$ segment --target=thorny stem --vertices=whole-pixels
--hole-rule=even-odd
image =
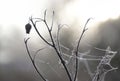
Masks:
[[[29,38],[25,40],[24,38],[24,40],[27,52],[33,65],[35,69],[39,75],[43,80],[43,81],[47,81],[44,77],[40,72],[37,67],[35,63],[35,60],[33,60],[28,48],[27,41],[28,43]]]
[[[75,74],[73,80],[74,81],[76,81],[78,73],[78,71],[79,61],[77,57],[78,57],[79,50],[78,52],[80,44],[82,38],[84,34],[87,29],[86,30],[86,25],[87,25],[91,18],[89,18],[85,24],[81,35],[80,36],[80,37],[78,41],[75,53],[76,55],[75,64],[76,62],[75,66],[76,64],[75,70]]]

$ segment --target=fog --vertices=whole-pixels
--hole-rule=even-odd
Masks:
[[[98,15],[93,14],[93,12],[92,11],[98,10],[103,11],[99,8],[102,4],[98,7],[95,5],[89,9],[89,6],[93,4],[92,3],[96,4],[100,4],[95,1],[88,3],[81,0],[46,0],[44,1],[40,0],[40,1],[36,0],[30,1],[26,0],[22,1],[22,0],[18,2],[14,0],[9,1],[5,0],[6,1],[1,2],[1,4],[6,4],[6,6],[4,5],[0,6],[2,11],[1,10],[0,21],[0,81],[42,81],[41,77],[39,77],[33,66],[29,57],[26,50],[24,42],[24,38],[29,37],[30,37],[30,39],[28,43],[31,54],[34,55],[35,53],[39,48],[46,47],[44,50],[42,50],[36,59],[36,62],[38,66],[41,73],[50,81],[68,81],[67,75],[66,74],[64,70],[59,63],[59,61],[58,57],[53,49],[45,44],[39,37],[35,32],[34,28],[33,27],[30,35],[26,35],[24,26],[27,22],[28,24],[28,20],[31,15],[35,17],[43,17],[44,13],[44,10],[47,9],[48,11],[48,15],[51,14],[51,10],[55,10],[55,23],[63,24],[67,24],[70,26],[68,27],[63,28],[60,34],[60,43],[72,50],[81,33],[81,31],[85,23],[88,18],[93,17],[93,18],[87,25],[88,29],[85,33],[81,42],[80,48],[80,52],[85,52],[89,50],[91,51],[90,54],[101,55],[105,54],[104,53],[93,48],[95,47],[103,49],[106,49],[109,45],[113,51],[118,51],[117,55],[115,57],[112,61],[111,63],[114,67],[118,67],[118,70],[111,72],[106,76],[105,81],[119,81],[120,79],[119,75],[120,73],[119,69],[120,67],[120,55],[119,53],[120,47],[119,43],[120,37],[119,38],[120,32],[120,19],[118,9],[117,1],[115,1],[116,7],[114,5],[115,12],[117,16],[117,17],[112,15],[115,13],[113,13],[109,15],[110,11],[107,7],[105,10],[107,10],[107,8],[109,13],[105,12],[104,13],[100,12],[104,15],[100,16],[100,14],[96,13]],[[84,64],[81,63],[81,66],[79,70],[80,74],[79,75],[79,80],[81,81],[85,81],[90,80],[90,77],[86,71]],[[38,30],[49,40],[49,38],[46,32],[47,31],[42,28]],[[96,68],[96,66],[98,62],[89,62],[93,72]],[[79,5],[83,4],[82,3],[87,3],[80,7],[79,9]],[[109,5],[113,2],[111,0],[108,6],[108,7],[112,7]],[[96,6],[97,8],[95,10],[93,7]],[[85,8],[82,8],[86,6],[87,5],[89,5]],[[92,10],[90,13],[88,10]],[[49,21],[51,17],[48,17]],[[44,27],[46,26],[41,25]],[[81,9],[81,11],[78,10]],[[105,15],[107,14],[108,16]],[[54,33],[55,35],[55,30]]]

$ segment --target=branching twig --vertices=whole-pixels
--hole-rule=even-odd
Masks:
[[[83,29],[82,34],[81,34],[77,44],[77,45],[75,52],[77,58],[78,56],[78,52],[81,40],[83,36],[83,35],[87,29],[86,26],[90,20],[92,18],[89,18],[85,24]],[[76,61],[75,64],[76,62],[75,66],[76,65],[75,69],[75,73],[73,81],[76,81],[78,72],[79,61],[76,57]]]
[[[60,30],[61,30],[63,26],[65,26],[70,27],[66,24],[61,24],[63,25],[59,24],[57,30],[57,40],[58,50],[60,51],[60,55],[62,51],[61,48],[62,46],[63,48],[63,44],[61,47],[59,36],[60,34]]]
[[[39,32],[37,28],[35,22],[34,24],[33,20],[31,16],[30,20],[34,27],[37,33],[42,40],[46,43],[51,46],[54,46],[48,42]]]
[[[35,63],[35,60],[33,60],[31,55],[29,51],[27,43],[30,38],[26,38],[28,39],[24,39],[24,41],[26,48],[27,52],[32,63],[35,69],[39,75],[42,79],[43,81],[47,81],[44,77],[40,72],[37,67]]]
[[[44,13],[44,17],[42,18],[34,18],[30,17],[29,19],[29,23],[28,24],[30,25],[25,26],[27,31],[28,31],[27,34],[29,34],[31,27],[30,22],[34,28],[35,28],[35,30],[39,36],[47,45],[52,47],[56,53],[61,64],[62,64],[67,76],[68,76],[69,81],[77,81],[78,72],[79,68],[79,60],[82,61],[80,60],[84,61],[84,63],[87,69],[88,73],[88,75],[89,73],[91,78],[92,76],[92,81],[105,81],[103,80],[106,74],[107,73],[113,70],[117,69],[118,68],[114,68],[110,63],[112,59],[116,54],[118,52],[114,51],[111,51],[110,47],[109,46],[106,50],[95,47],[92,48],[99,50],[104,51],[106,52],[105,56],[101,57],[103,56],[98,56],[88,55],[89,52],[84,53],[80,53],[79,50],[80,44],[84,34],[88,28],[86,28],[86,27],[88,23],[91,19],[91,18],[88,19],[85,24],[82,31],[77,43],[77,44],[73,50],[71,52],[71,50],[60,43],[59,34],[60,36],[60,29],[64,26],[69,26],[65,24],[61,25],[60,23],[58,26],[57,34],[55,34],[56,38],[54,38],[53,34],[52,30],[53,32],[54,20],[55,13],[53,10],[52,14],[52,18],[50,26],[49,27],[49,23],[48,23],[46,18],[47,14],[47,10],[45,10]],[[31,38],[26,38],[28,39],[24,39],[25,46],[29,57],[33,65],[33,66],[38,74],[42,79],[44,81],[48,81],[40,72],[35,62],[36,60],[36,56],[37,56],[39,51],[43,50],[45,48],[42,48],[36,51],[34,56],[31,55],[28,47],[28,40]],[[49,34],[50,42],[42,35],[41,34],[38,29],[37,27],[37,23],[40,23],[38,22],[43,22],[47,30],[48,36]],[[91,60],[94,61],[99,60],[100,62],[97,67],[97,69],[94,76],[93,75],[92,71],[91,71],[89,66],[87,60]],[[64,60],[64,56],[68,58],[69,59],[71,60],[69,62],[70,64],[72,64],[70,68],[68,64],[67,63],[68,61],[65,58]],[[65,53],[63,49],[67,50],[67,51],[72,54],[70,55]],[[110,69],[107,69],[104,67],[109,66]],[[71,67],[73,67],[71,68],[75,70],[70,71]],[[52,67],[48,64],[50,68]],[[52,70],[54,71],[53,67]],[[72,58],[73,58],[72,61],[71,58]],[[74,67],[75,65],[75,69]]]
[[[53,38],[52,32],[51,31],[53,27],[53,25],[51,26],[51,30],[49,27],[46,20],[46,11],[45,9],[44,16],[44,21],[43,21],[46,26],[51,40],[52,44],[47,41],[39,32],[37,28],[35,23],[34,23],[32,18],[30,18],[30,20],[34,27],[37,33],[42,40],[50,46],[53,47],[59,58],[68,76],[69,80],[70,81],[72,81],[71,74],[70,76],[70,72],[69,72],[64,60],[61,55],[57,48],[56,44]],[[54,14],[54,13],[53,12],[53,14]]]

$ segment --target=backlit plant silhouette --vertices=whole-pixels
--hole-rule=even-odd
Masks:
[[[45,9],[44,16],[43,18],[36,18],[30,17],[29,20],[29,24],[28,22],[25,26],[26,33],[29,34],[31,30],[31,28],[34,28],[40,38],[41,39],[49,46],[53,48],[57,55],[60,61],[61,66],[63,66],[63,69],[64,67],[66,73],[69,80],[70,81],[79,81],[78,78],[79,69],[79,65],[80,61],[83,61],[85,65],[89,75],[90,75],[91,79],[91,81],[104,81],[104,78],[106,74],[110,71],[117,69],[117,68],[112,67],[110,63],[112,59],[116,54],[118,52],[111,51],[111,48],[108,46],[106,50],[102,49],[101,49],[94,47],[94,49],[104,51],[106,52],[104,56],[98,56],[88,55],[89,51],[84,53],[81,53],[79,50],[81,41],[84,34],[87,30],[88,28],[86,27],[88,23],[91,19],[91,18],[88,19],[85,24],[83,28],[82,32],[79,37],[78,41],[71,52],[71,56],[70,54],[63,53],[65,52],[61,49],[63,48],[67,51],[70,49],[60,43],[60,41],[59,37],[60,31],[62,28],[63,27],[67,25],[65,24],[61,25],[60,23],[57,27],[57,31],[56,29],[57,32],[56,37],[52,35],[54,23],[54,17],[55,13],[53,10],[52,14],[53,14],[51,18],[52,18],[51,24],[49,27],[46,16],[47,15],[47,11]],[[43,50],[44,48],[39,49],[33,57],[32,56],[29,50],[28,44],[27,44],[29,39],[31,38],[25,38],[24,40],[26,48],[27,51],[30,59],[35,69],[39,75],[42,79],[44,81],[50,81],[46,78],[45,77],[47,76],[43,76],[43,74],[39,71],[37,66],[35,62],[36,56],[37,55],[39,51]],[[47,28],[47,32],[49,33],[50,41],[49,41],[42,35],[41,34],[38,29],[36,24],[39,22],[43,22],[46,28]],[[92,72],[88,64],[89,59],[90,60],[99,60],[99,63],[97,67],[96,66],[96,71],[94,72]],[[69,60],[64,59],[63,55],[64,57],[65,55],[68,59]],[[68,69],[71,67],[73,67],[73,70]],[[73,63],[70,65],[69,67],[69,63]],[[105,68],[108,67],[110,68]]]

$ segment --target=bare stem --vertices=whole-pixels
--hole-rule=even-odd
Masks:
[[[56,47],[54,47],[55,50],[59,58],[60,59],[63,66],[68,76],[69,80],[70,81],[72,81],[72,79],[69,71],[68,70],[67,65],[66,67],[65,62],[58,51]]]
[[[54,46],[51,44],[45,39],[44,38],[39,32],[37,28],[35,23],[34,23],[32,18],[30,18],[30,20],[32,23],[37,33],[42,40],[46,43],[51,46]]]
[[[79,50],[78,52],[80,44],[82,38],[84,34],[87,29],[86,30],[86,25],[87,25],[91,18],[89,18],[85,24],[81,35],[80,35],[77,45],[75,53],[76,55],[75,64],[76,62],[75,66],[76,65],[75,69],[75,73],[73,81],[76,81],[78,73],[78,71],[79,61],[77,57],[78,57]]]
[[[63,59],[60,53],[58,50],[54,41],[51,31],[49,28],[48,24],[47,23],[45,19],[44,22],[48,30],[53,45],[54,51],[55,50],[60,60],[61,60],[61,62],[68,76],[70,81],[72,81],[72,79],[68,70],[67,66],[65,65],[65,61]],[[52,26],[51,28],[53,28]],[[53,26],[53,25],[52,25]]]
[[[59,48],[58,50],[55,42],[53,38],[52,31],[51,31],[53,27],[53,19],[52,21],[51,30],[49,27],[46,20],[46,11],[45,9],[44,16],[44,20],[43,21],[46,26],[51,40],[52,44],[47,41],[39,32],[37,28],[35,23],[33,22],[32,17],[30,20],[32,23],[37,33],[42,40],[50,46],[53,47],[59,58],[60,59],[63,66],[68,76],[69,80],[69,81],[73,81],[72,80],[70,73],[71,72],[69,72],[64,60],[61,55],[59,51],[58,52]],[[54,16],[54,11],[53,14]]]
[[[25,40],[24,40],[27,52],[32,63],[35,69],[39,75],[42,79],[43,81],[47,81],[44,77],[40,72],[37,67],[35,63],[35,60],[33,60],[28,48],[27,41],[28,43],[29,38]]]

